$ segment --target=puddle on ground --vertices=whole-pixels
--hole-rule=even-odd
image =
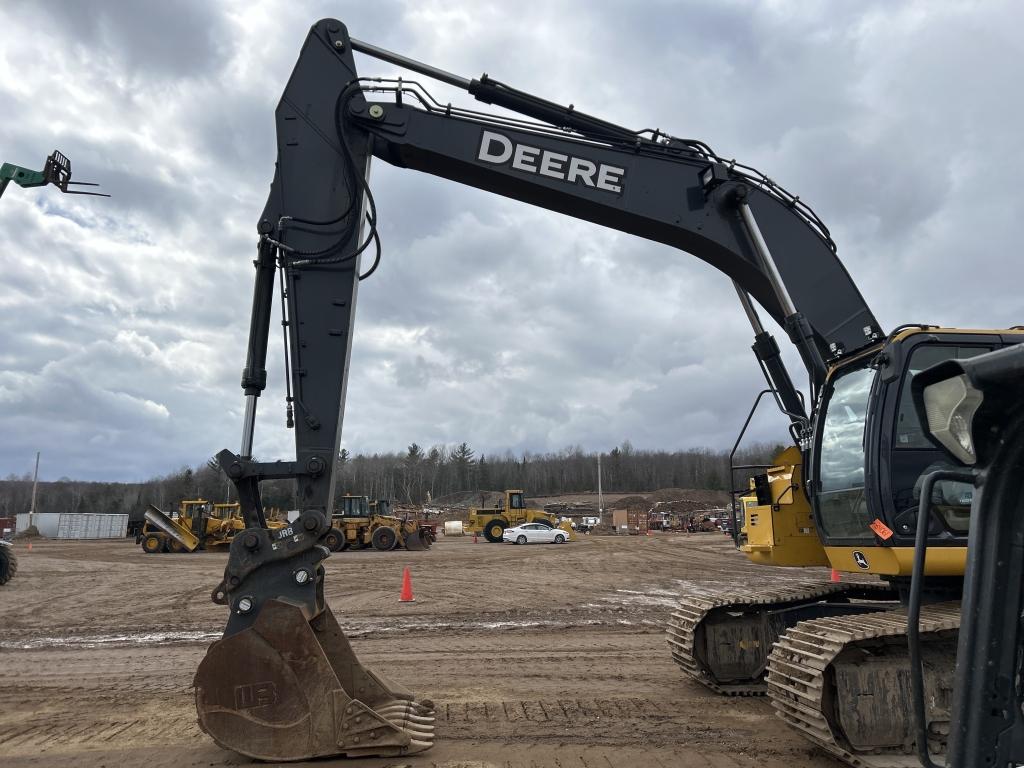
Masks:
[[[617,589],[614,594],[598,597],[601,603],[587,605],[598,608],[610,605],[627,606],[656,606],[674,608],[679,604],[679,592],[675,590],[669,590],[657,588],[645,590]]]
[[[519,620],[489,620],[402,619],[398,618],[373,621],[345,621],[343,628],[350,639],[380,634],[447,631],[490,631],[502,629],[555,629],[584,626],[611,626],[656,625],[656,622],[644,620],[627,620],[616,617],[582,619],[567,616],[558,618],[526,618]],[[223,631],[194,630],[190,631],[169,631],[91,635],[45,636],[0,640],[0,650],[75,649],[86,649],[196,643],[208,643],[220,638]]]
[[[60,637],[39,637],[20,640],[0,640],[0,649],[9,650],[28,650],[46,648],[92,649],[96,648],[153,645],[162,645],[176,643],[208,642],[220,638],[222,631],[201,631],[177,631],[115,634],[111,635],[75,635]]]

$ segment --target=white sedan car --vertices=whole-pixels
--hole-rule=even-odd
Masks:
[[[503,542],[508,543],[522,544],[533,543],[554,543],[561,544],[568,540],[567,532],[559,528],[555,528],[539,523],[528,523],[515,527],[505,529],[503,533]]]

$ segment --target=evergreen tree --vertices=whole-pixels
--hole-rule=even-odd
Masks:
[[[464,441],[452,452],[451,459],[454,466],[458,486],[458,490],[469,490],[470,483],[471,469],[473,464],[474,452]]]
[[[489,466],[486,461],[485,456],[481,454],[477,467],[478,484],[480,488],[485,490],[489,489],[491,483]]]

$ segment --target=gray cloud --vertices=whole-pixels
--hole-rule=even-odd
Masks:
[[[0,474],[28,469],[36,449],[44,451],[44,476],[128,479],[164,472],[237,444],[255,231],[274,166],[273,110],[309,25],[322,16],[337,15],[354,35],[470,77],[486,72],[521,88],[637,128],[654,127],[706,140],[721,154],[754,164],[811,203],[831,228],[845,262],[885,327],[911,320],[1000,327],[1020,323],[1018,232],[1022,156],[1019,150],[1021,43],[1012,34],[1024,16],[1015,4],[667,2],[526,2],[510,6],[423,1],[140,4],[110,0],[95,3],[13,2],[0,7],[6,47],[0,66],[0,160],[38,166],[54,146],[69,154],[79,179],[102,181],[112,200],[62,198],[52,190],[8,190],[0,204],[0,324]],[[701,262],[668,248],[409,171],[376,164],[372,177],[385,252],[378,274],[361,286],[344,438],[349,449],[374,451],[464,439],[483,452],[609,447],[626,439],[646,448],[729,447],[761,382],[749,351],[750,334],[727,280]],[[271,386],[262,400],[255,452],[264,458],[288,457],[291,435],[283,429],[281,349],[271,347]],[[783,422],[767,411],[752,424],[751,439],[782,437]],[[469,96],[431,83],[437,97],[473,107]],[[395,75],[396,68],[359,57],[364,74]]]
[[[98,3],[67,3],[50,0],[15,0],[9,12],[36,29],[52,31],[62,53],[84,68],[101,67],[125,80],[154,78],[207,77],[225,64],[231,45],[231,25],[225,14],[214,4],[198,0],[178,0],[173,3],[140,3],[129,0],[110,0]]]

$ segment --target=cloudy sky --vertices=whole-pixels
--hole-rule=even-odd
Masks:
[[[557,1],[500,3],[417,0],[97,2],[6,0],[0,6],[0,160],[38,168],[54,147],[71,157],[76,178],[102,182],[111,200],[10,187],[0,202],[0,476],[30,470],[36,449],[43,452],[42,477],[133,480],[200,462],[224,446],[238,450],[242,400],[238,384],[248,323],[257,217],[262,209],[274,163],[273,110],[310,24],[326,15],[344,20],[354,36],[471,78],[485,72],[517,87],[623,124],[704,139],[721,154],[757,166],[810,203],[830,227],[846,264],[885,328],[910,321],[1000,327],[1024,322],[1020,244],[1024,51],[1019,33],[1024,11],[1014,2]],[[480,452],[559,450],[571,444],[607,450],[624,440],[648,448],[729,447],[761,382],[749,350],[750,333],[728,280],[703,263],[672,249],[378,162],[372,175],[384,249],[382,267],[360,289],[343,444],[355,452],[467,441]],[[261,401],[255,453],[266,459],[290,456],[292,435],[283,428],[282,350],[275,334],[270,353],[271,386]],[[781,436],[783,422],[766,410],[751,438]],[[392,66],[357,55],[361,74],[398,75]],[[470,96],[431,86],[440,99],[473,106]]]

